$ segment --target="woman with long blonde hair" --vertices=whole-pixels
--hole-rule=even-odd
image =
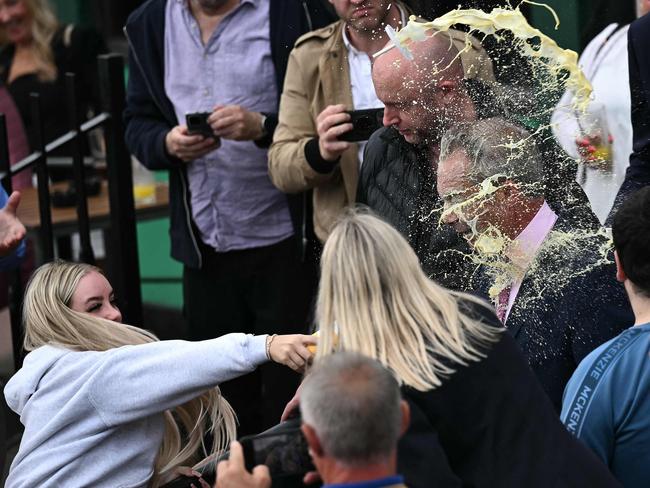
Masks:
[[[70,72],[75,74],[78,86],[77,101],[79,112],[85,116],[90,109],[97,110],[99,106],[97,56],[108,51],[102,37],[93,29],[59,22],[48,0],[0,0],[0,83],[6,87],[21,117],[31,150],[36,150],[36,128],[31,111],[30,93],[36,93],[40,95],[45,143],[49,143],[68,130],[67,117],[70,107],[66,99],[65,74]],[[69,155],[70,149],[66,148],[56,154]]]
[[[447,290],[427,278],[421,268],[415,253],[401,233],[368,212],[350,211],[334,228],[325,245],[321,261],[321,276],[317,307],[317,321],[320,330],[316,361],[337,351],[354,351],[378,360],[392,372],[403,387],[403,394],[411,409],[411,425],[398,448],[398,468],[410,488],[429,488],[433,486],[513,487],[584,486],[615,486],[614,480],[604,467],[566,431],[510,333],[505,331],[488,303],[472,295]]]
[[[203,438],[209,431],[214,437],[213,454],[226,446],[236,435],[236,417],[229,404],[220,394],[217,384],[250,372],[269,359],[301,370],[312,355],[305,346],[314,342],[311,337],[298,335],[278,336],[231,334],[202,342],[160,341],[148,331],[122,323],[110,285],[99,269],[89,265],[58,261],[41,266],[33,275],[25,293],[23,316],[25,331],[24,347],[29,352],[22,367],[7,384],[4,392],[8,405],[21,416],[25,430],[18,453],[12,464],[6,486],[59,486],[130,487],[159,486],[166,478],[173,477],[179,467],[190,465],[205,457]]]

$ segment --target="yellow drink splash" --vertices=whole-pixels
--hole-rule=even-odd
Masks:
[[[565,85],[574,95],[573,105],[576,110],[584,111],[589,103],[592,92],[591,85],[578,65],[578,56],[575,51],[560,48],[554,40],[530,25],[518,7],[514,9],[506,8],[495,8],[489,13],[474,9],[456,9],[430,22],[419,22],[415,16],[411,16],[407,25],[399,31],[389,33],[393,44],[374,55],[377,57],[393,47],[398,47],[408,59],[412,58],[409,48],[410,43],[422,41],[440,31],[446,31],[456,24],[468,25],[472,32],[479,32],[499,38],[497,32],[503,30],[510,31],[516,39],[520,41],[518,45],[524,56],[534,59],[545,67],[548,72],[557,76],[563,73],[568,73]],[[521,2],[546,7],[552,14],[556,22],[556,30],[559,25],[559,19],[551,7],[531,1],[525,0]],[[466,43],[468,51],[472,46],[469,38]],[[528,42],[539,38],[539,43],[532,44]]]

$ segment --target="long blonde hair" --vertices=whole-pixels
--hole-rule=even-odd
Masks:
[[[37,65],[37,75],[40,81],[51,81],[55,80],[58,74],[51,45],[52,40],[59,27],[59,23],[55,14],[48,0],[21,0],[24,4],[32,20],[31,25],[32,44],[31,48]],[[0,45],[4,45],[8,43],[4,32],[0,29]]]
[[[316,315],[320,331],[317,359],[338,350],[355,351],[378,360],[394,373],[400,383],[424,392],[441,385],[442,379],[454,373],[454,365],[464,365],[471,361],[478,361],[483,357],[482,346],[498,339],[499,329],[487,327],[465,313],[459,307],[459,299],[479,307],[491,308],[488,304],[471,295],[447,290],[427,278],[421,268],[416,255],[406,240],[392,227],[369,213],[357,210],[348,212],[335,227],[326,242],[321,260],[321,276]]]
[[[73,295],[81,279],[90,272],[102,272],[97,268],[87,264],[56,261],[42,266],[35,271],[30,280],[25,293],[23,309],[23,321],[25,332],[24,347],[28,352],[45,345],[53,345],[77,351],[104,351],[122,346],[144,344],[158,341],[157,337],[148,331],[129,325],[117,323],[73,310],[69,307]],[[164,411],[165,430],[162,444],[156,461],[155,472],[151,485],[158,486],[160,477],[171,472],[176,467],[195,463],[206,454],[203,440],[206,432],[211,431],[214,436],[213,455],[228,446],[230,440],[234,440],[236,435],[236,420],[234,412],[217,387],[170,411]],[[181,432],[188,438],[183,440]],[[209,418],[209,427],[205,426]]]

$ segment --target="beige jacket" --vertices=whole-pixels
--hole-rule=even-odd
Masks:
[[[342,38],[343,20],[326,27],[306,34],[298,39],[290,55],[280,103],[279,121],[269,153],[269,174],[273,184],[283,192],[295,193],[313,189],[314,229],[319,239],[324,242],[337,218],[345,206],[355,201],[359,165],[357,144],[351,144],[350,148],[342,154],[340,161],[330,173],[324,174],[313,170],[305,156],[305,145],[317,135],[315,122],[319,113],[329,105],[344,104],[348,110],[353,110],[353,104],[347,51]],[[472,38],[472,45],[468,52],[460,54],[467,78],[478,78],[494,81],[492,64],[479,42]],[[466,34],[454,31],[453,35],[459,49],[465,49]]]

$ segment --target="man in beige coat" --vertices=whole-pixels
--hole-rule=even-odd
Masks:
[[[339,135],[352,129],[346,110],[383,107],[374,92],[370,70],[372,55],[383,47],[388,40],[385,30],[386,24],[397,29],[404,25],[410,13],[403,3],[384,0],[369,0],[362,2],[351,0],[331,0],[341,20],[329,26],[304,35],[298,39],[290,57],[280,104],[279,121],[269,153],[269,174],[274,185],[284,192],[295,193],[313,189],[314,227],[317,236],[322,242],[327,238],[330,228],[345,206],[354,202],[363,147],[364,143],[357,144],[337,140]],[[492,64],[478,41],[472,38],[472,47],[461,54],[466,77],[493,80]],[[466,34],[454,31],[450,34],[460,50],[465,47]]]

